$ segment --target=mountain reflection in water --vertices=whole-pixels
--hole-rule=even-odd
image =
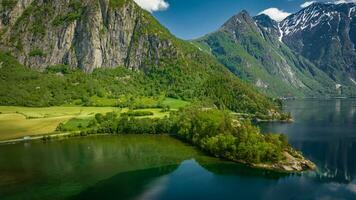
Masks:
[[[303,154],[317,164],[319,172],[316,176],[322,181],[326,181],[340,183],[349,183],[354,180],[356,173],[356,143],[356,100],[350,99],[341,100],[340,98],[335,100],[320,101],[316,100],[294,101],[287,102],[286,110],[291,112],[296,121],[291,124],[262,124],[262,130],[266,132],[282,132],[287,134],[292,145],[303,152]]]

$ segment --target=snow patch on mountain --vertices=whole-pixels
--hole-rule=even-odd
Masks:
[[[296,13],[291,15],[282,21],[278,23],[280,35],[279,36],[279,40],[282,41],[285,36],[299,32],[307,29],[310,30],[320,25],[327,24],[331,29],[332,27],[331,23],[335,20],[338,20],[337,25],[337,32],[339,32],[339,26],[343,16],[347,15],[350,19],[356,15],[356,4],[349,4],[354,6],[349,8],[348,12],[340,13],[344,11],[340,8],[343,4],[330,4],[314,3],[309,6]]]
[[[356,81],[354,79],[350,77],[350,79],[349,77],[350,81],[356,85]]]
[[[283,43],[283,39],[284,33],[281,28],[280,24],[278,22],[278,27],[279,37],[279,41]]]
[[[356,14],[356,6],[355,6],[351,8],[350,9],[348,15],[349,18],[351,19],[353,16],[354,15]]]

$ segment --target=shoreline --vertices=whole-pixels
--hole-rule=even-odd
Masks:
[[[301,100],[329,100],[342,99],[340,100],[345,99],[356,99],[356,96],[340,96],[338,97],[297,97],[283,98],[279,97],[282,101],[286,101]]]
[[[253,167],[267,169],[278,172],[289,173],[299,173],[307,171],[314,171],[318,168],[317,167],[313,162],[307,159],[300,153],[293,149],[290,149],[283,152],[286,158],[286,160],[275,163],[266,164],[260,163],[262,164],[252,164]],[[293,153],[289,152],[292,151]],[[296,155],[291,155],[294,154]]]
[[[261,119],[255,118],[257,119],[251,120],[254,121],[256,123],[292,123],[296,121],[293,119],[294,118],[284,120],[276,119],[269,120],[267,119],[268,120]]]
[[[58,133],[48,134],[32,136],[26,136],[22,138],[17,138],[4,140],[0,140],[0,145],[13,144],[24,142],[40,140],[46,139],[47,138],[54,139],[62,137],[70,136],[79,132],[66,132],[64,133]]]
[[[230,160],[231,162],[242,164],[248,167],[265,170],[268,170],[283,173],[300,173],[305,171],[314,170],[316,169],[316,165],[311,161],[303,157],[301,153],[298,152],[292,148],[284,150],[284,153],[286,160],[274,163],[249,163],[245,161],[241,160]],[[98,136],[102,136],[113,135],[111,134],[98,134],[84,135],[80,135],[80,132],[68,132],[64,133],[56,133],[36,136],[30,137],[32,136],[26,136],[29,138],[21,138],[5,140],[0,141],[0,145],[8,145],[26,142],[42,140],[44,142],[55,140],[65,139],[69,139],[72,137],[77,137]],[[218,159],[219,157],[207,153],[207,154]],[[229,161],[228,159],[224,158],[220,158],[221,159]]]

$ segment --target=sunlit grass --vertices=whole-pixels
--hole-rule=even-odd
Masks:
[[[166,98],[163,102],[163,104],[168,106],[172,109],[178,109],[186,106],[189,105],[189,102],[182,100],[171,98]]]
[[[97,113],[105,113],[115,111],[119,111],[120,109],[113,107],[55,107],[33,108],[26,107],[6,106],[0,106],[0,140],[3,140],[28,136],[40,135],[54,132],[56,128],[59,124],[67,121],[72,118],[82,118],[94,116]]]
[[[6,106],[0,106],[0,140],[19,138],[26,136],[32,136],[45,134],[54,132],[59,124],[68,122],[71,118],[73,123],[83,123],[94,117],[98,113],[118,112],[119,113],[128,112],[129,108],[107,107],[88,107],[65,105],[67,106],[45,107],[38,108],[34,107]],[[161,103],[168,106],[172,109],[175,110],[188,105],[190,102],[171,98],[167,98]],[[151,116],[144,116],[142,117],[157,118],[161,118],[169,116],[169,112],[163,112],[161,108],[150,108],[146,109],[138,109],[135,111],[149,111],[154,114]],[[115,101],[112,99],[105,99],[101,98],[100,101],[104,104],[110,104]]]

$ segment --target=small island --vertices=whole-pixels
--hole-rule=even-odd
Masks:
[[[146,117],[143,113],[134,111],[123,113],[112,112],[105,114],[96,114],[94,119],[92,119],[84,126],[74,127],[81,132],[75,133],[80,136],[99,134],[168,134],[194,146],[211,155],[219,158],[245,164],[252,167],[282,172],[300,172],[308,170],[314,170],[316,167],[312,162],[304,158],[302,154],[292,148],[289,144],[286,136],[282,134],[261,134],[259,128],[252,124],[250,119],[237,119],[230,112],[213,108],[207,108],[200,105],[191,105],[176,111],[171,111],[170,115],[163,118],[151,118],[148,112]],[[71,127],[66,124],[60,124],[57,129],[59,131],[68,131]]]

